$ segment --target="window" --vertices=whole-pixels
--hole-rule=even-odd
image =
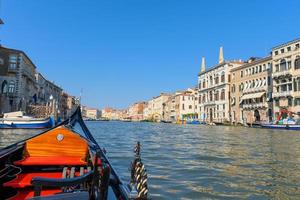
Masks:
[[[9,58],[9,69],[11,69],[15,70],[17,67],[17,56],[15,55],[10,55]]]
[[[279,106],[279,99],[275,99],[275,106]]]
[[[300,57],[298,57],[295,61],[294,66],[295,64],[295,69],[300,69]]]
[[[292,106],[292,101],[293,99],[292,98],[288,98],[288,106]]]
[[[275,55],[278,55],[278,51],[275,51]]]
[[[15,82],[14,81],[10,81],[9,83],[8,90],[9,93],[13,93],[15,89]]]
[[[284,53],[284,49],[281,49],[281,53]]]
[[[295,98],[294,100],[294,104],[295,106],[300,105],[300,98]]]
[[[299,47],[299,43],[295,45],[295,49],[298,49]]]
[[[201,81],[199,81],[198,88],[199,89],[201,89]]]
[[[225,104],[223,104],[223,110],[225,110]]]
[[[219,99],[219,91],[215,91],[215,101],[218,101]]]
[[[291,47],[289,47],[291,46],[287,47],[287,51],[291,51]]]
[[[203,103],[207,102],[206,101],[206,97],[204,93],[202,100]]]
[[[205,80],[204,78],[203,84],[203,88],[205,88]]]
[[[224,100],[225,100],[225,91],[226,90],[222,89],[221,94],[221,98],[219,99]]]
[[[221,77],[221,82],[224,83],[225,81],[225,74],[226,73],[222,72]]]
[[[1,92],[3,94],[7,93],[7,82],[5,79],[2,83]]]
[[[292,84],[288,84],[288,91],[292,91]]]
[[[215,84],[219,84],[219,75],[217,74],[215,78]]]
[[[243,71],[241,71],[241,79],[243,76]]]
[[[262,72],[262,65],[259,65],[259,73]]]
[[[213,101],[213,94],[211,90],[209,93],[209,97],[210,101]]]
[[[189,109],[192,109],[192,105],[189,105]]]
[[[200,94],[198,101],[200,105],[201,103],[201,95]]]
[[[280,62],[280,71],[284,71],[287,70],[287,64],[285,59],[282,59]]]
[[[255,73],[258,73],[258,66],[256,66],[255,71]]]
[[[182,110],[185,110],[185,106],[186,105],[182,104]]]
[[[182,96],[182,100],[185,101],[185,96]]]
[[[278,72],[279,70],[279,65],[277,63],[275,66],[275,71]]]

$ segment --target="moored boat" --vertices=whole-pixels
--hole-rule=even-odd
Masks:
[[[274,129],[278,129],[293,130],[300,130],[300,125],[292,124],[281,124],[283,125],[275,124],[261,124],[262,129],[263,128]]]
[[[12,200],[25,199],[43,200],[66,199],[113,199],[118,200],[141,199],[147,199],[148,190],[147,185],[147,175],[143,164],[140,157],[140,147],[139,142],[136,148],[136,156],[131,168],[131,180],[129,184],[125,184],[120,178],[103,151],[90,132],[84,123],[81,116],[79,107],[70,118],[53,128],[31,138],[19,142],[0,150],[0,199],[8,199]]]
[[[50,128],[54,126],[55,125],[55,121],[53,117],[43,118],[35,118],[27,116],[24,116],[22,112],[14,112],[12,113],[8,113],[4,114],[3,118],[0,118],[0,129],[39,129]]]

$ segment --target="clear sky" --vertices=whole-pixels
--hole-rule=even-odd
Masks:
[[[200,69],[201,57],[206,56],[207,65],[211,66],[217,63],[219,46],[223,45],[225,59],[246,59],[252,56],[266,56],[274,46],[300,37],[299,13],[300,1],[296,0],[283,1],[271,0],[205,0],[74,0],[1,0],[1,17],[6,24],[0,28],[0,38],[3,46],[24,50],[44,75],[49,79],[54,81],[72,95],[79,95],[83,89],[83,104],[100,108],[106,106],[123,108],[136,101],[147,100],[157,95],[161,92],[170,92],[195,86],[197,82],[197,74]]]

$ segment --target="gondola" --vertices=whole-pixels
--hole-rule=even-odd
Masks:
[[[128,184],[122,181],[108,159],[105,152],[96,141],[84,123],[81,116],[80,108],[78,108],[71,117],[49,130],[30,138],[16,143],[0,150],[0,199],[18,200],[23,199],[39,200],[76,199],[80,200],[91,199],[97,199],[101,200],[112,199],[118,200],[141,199],[148,199],[147,174],[140,156],[140,143],[136,147],[134,160],[131,165],[131,179]]]

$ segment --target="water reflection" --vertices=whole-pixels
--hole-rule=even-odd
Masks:
[[[300,199],[300,132],[288,131],[278,131],[230,127],[183,126],[168,124],[106,122],[89,122],[88,126],[101,146],[106,148],[109,158],[119,173],[125,180],[129,180],[128,167],[133,156],[132,148],[137,140],[142,142],[142,156],[148,170],[151,198],[156,199]],[[27,133],[4,133],[0,130],[0,147],[12,141],[29,137]]]

